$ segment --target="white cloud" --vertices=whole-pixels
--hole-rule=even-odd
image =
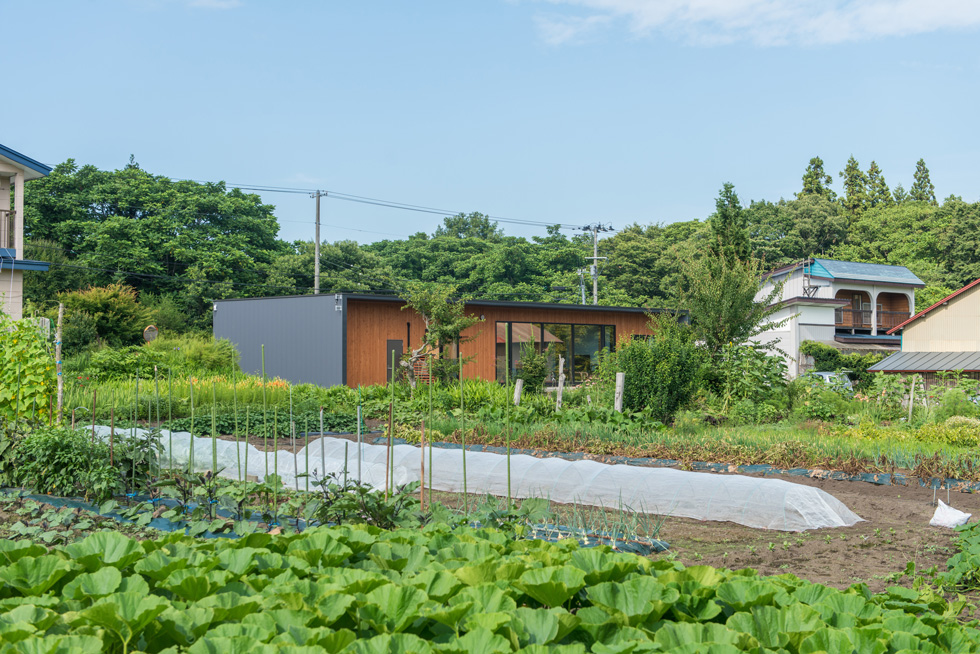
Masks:
[[[713,44],[745,41],[765,46],[796,44],[814,45],[861,41],[878,38],[913,35],[940,31],[974,29],[980,26],[980,3],[976,0],[544,0],[553,5],[570,5],[589,11],[587,16],[538,19],[538,26],[546,43],[558,44],[573,41],[584,32],[613,19],[626,20],[631,32],[640,37],[660,32],[692,42]]]
[[[572,17],[556,15],[547,16],[537,16],[535,20],[542,39],[549,45],[558,45],[583,41],[600,27],[611,20],[611,16],[597,15],[586,17]]]

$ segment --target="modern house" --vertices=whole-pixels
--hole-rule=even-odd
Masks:
[[[23,315],[23,273],[28,270],[47,271],[48,263],[24,259],[24,191],[26,182],[46,176],[51,172],[51,168],[0,144],[0,311],[18,321]]]
[[[902,333],[901,352],[895,353],[871,367],[870,371],[900,374],[921,374],[927,386],[936,383],[938,372],[960,371],[970,378],[980,380],[980,278],[955,292],[896,326],[888,333]]]
[[[793,378],[807,371],[813,362],[799,351],[803,341],[816,341],[849,353],[896,352],[901,346],[901,325],[913,314],[915,289],[924,288],[924,283],[904,266],[873,264],[823,259],[810,259],[770,271],[763,279],[756,300],[763,300],[770,294],[776,284],[783,283],[778,311],[771,319],[776,323],[787,320],[784,326],[763,333],[755,339],[760,342],[773,342],[786,356],[789,376]]]
[[[424,320],[398,297],[350,293],[333,293],[314,295],[214,300],[213,331],[215,338],[227,338],[237,347],[243,371],[261,373],[263,346],[266,374],[297,382],[309,382],[324,386],[384,384],[391,376],[392,352],[397,359],[422,343]],[[503,381],[508,367],[513,375],[520,366],[521,346],[530,343],[539,351],[551,347],[549,382],[555,380],[558,355],[564,357],[566,382],[577,385],[591,375],[602,348],[614,349],[620,340],[650,333],[648,310],[636,308],[478,300],[466,301],[465,312],[483,320],[463,333],[459,351],[454,347],[442,355],[470,359],[462,367],[463,378]]]

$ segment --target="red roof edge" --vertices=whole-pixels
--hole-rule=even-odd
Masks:
[[[905,321],[885,332],[890,335],[896,331],[903,328],[914,321],[936,308],[944,304],[977,285],[980,284],[980,277],[965,286],[927,308],[911,317]]]

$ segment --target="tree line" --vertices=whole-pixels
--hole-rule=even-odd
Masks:
[[[40,311],[49,311],[65,293],[113,284],[131,287],[162,327],[176,331],[210,328],[212,299],[312,293],[314,247],[312,241],[281,240],[274,207],[255,195],[218,183],[178,181],[144,171],[133,159],[122,170],[106,171],[69,160],[26,187],[25,211],[28,258],[51,262],[50,272],[26,274],[25,297]],[[754,260],[760,270],[814,256],[907,266],[928,284],[916,304],[936,299],[980,276],[980,202],[971,203],[953,195],[938,203],[925,161],[917,162],[912,188],[889,187],[875,161],[865,171],[852,156],[839,174],[841,193],[832,190],[834,179],[817,156],[805,168],[799,192],[791,199],[753,201],[743,206],[730,183],[721,188],[715,213],[702,219],[667,223],[633,224],[600,241],[600,255],[608,258],[600,267],[599,302],[606,305],[677,307],[685,304],[685,265],[708,257],[736,261]],[[450,285],[465,296],[489,299],[579,303],[580,270],[587,270],[593,242],[590,233],[568,233],[556,226],[531,239],[507,235],[489,216],[476,212],[447,217],[434,232],[365,244],[344,240],[321,244],[321,290],[326,291],[402,292],[412,282]]]

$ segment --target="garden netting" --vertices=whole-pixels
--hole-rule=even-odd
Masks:
[[[515,454],[510,457],[510,494],[516,498],[540,497],[563,503],[574,503],[660,515],[716,521],[729,521],[755,528],[794,531],[850,526],[862,520],[837,499],[823,490],[778,479],[684,471],[662,468],[607,464],[589,460],[571,461],[559,458]],[[319,437],[295,451],[263,452],[249,444],[217,439],[217,468],[223,477],[238,478],[239,472],[262,480],[268,472],[277,472],[287,488],[306,488],[307,479],[296,477],[307,472],[318,478],[330,473],[345,474],[377,488],[385,488],[387,445],[359,444],[343,438]],[[438,447],[421,449],[417,446],[397,444],[391,448],[393,483],[398,486],[419,480],[423,454],[427,486],[431,480],[433,491],[464,492],[463,449]],[[504,496],[508,494],[508,456],[489,452],[466,451],[465,490],[469,493]],[[168,466],[172,450],[174,466],[187,466],[192,440],[188,433],[163,431],[161,462]],[[195,470],[213,469],[211,438],[193,438]],[[108,436],[108,428],[101,428],[101,435]]]

